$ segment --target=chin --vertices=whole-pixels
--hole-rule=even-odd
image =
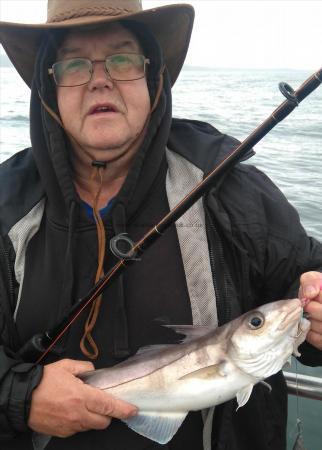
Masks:
[[[92,145],[88,147],[91,154],[97,159],[101,159],[105,161],[116,159],[127,153],[128,145],[116,142],[111,142],[107,143],[105,142],[103,143],[99,143]]]
[[[127,147],[132,141],[131,136],[111,136],[110,132],[108,136],[106,136],[102,133],[95,133],[92,138],[87,139],[85,144],[87,148],[92,148],[93,150],[97,149],[98,150],[109,150],[113,151],[114,149],[117,151],[123,147]]]

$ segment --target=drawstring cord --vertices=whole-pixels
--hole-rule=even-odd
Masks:
[[[98,265],[95,280],[96,284],[104,274],[104,261],[106,245],[106,239],[105,228],[98,207],[98,203],[103,184],[103,173],[104,167],[101,166],[94,169],[93,175],[98,177],[99,181],[99,187],[94,199],[93,208],[93,215],[96,223],[98,244]],[[99,350],[92,336],[92,332],[95,326],[100,310],[102,299],[102,293],[92,304],[89,314],[85,323],[83,335],[80,342],[80,348],[84,355],[93,360],[98,358]]]

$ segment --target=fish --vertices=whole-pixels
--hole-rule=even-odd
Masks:
[[[292,448],[292,450],[306,450],[303,434],[302,423],[301,419],[297,418],[296,424],[297,428],[297,434],[296,439]]]
[[[302,434],[298,434],[298,435],[294,444],[293,449],[294,450],[306,450],[305,444],[304,443],[304,439]]]
[[[181,326],[167,326],[185,337],[182,343],[163,346],[143,348],[138,354],[124,362],[113,367],[89,372],[79,376],[84,382],[136,405],[139,409],[139,415],[124,421],[129,427],[140,434],[161,444],[167,443],[177,431],[189,411],[200,410],[214,406],[237,397],[238,408],[243,406],[248,401],[254,385],[281,370],[292,354],[299,357],[298,346],[304,341],[311,323],[303,317],[302,302],[298,299],[279,301],[263,305],[216,329],[209,327]]]
[[[270,376],[280,371],[289,360],[291,355],[300,356],[298,348],[305,339],[311,324],[303,315],[303,302],[297,298],[268,303],[248,312],[220,327],[185,325],[163,325],[184,336],[181,343],[143,347],[135,355],[112,367],[90,371],[78,375],[83,382],[137,406],[139,414],[124,421],[132,430],[162,445],[170,441],[180,427],[189,411],[204,410],[237,397],[237,409],[246,404],[250,397],[254,386]],[[41,439],[33,450],[43,450]]]

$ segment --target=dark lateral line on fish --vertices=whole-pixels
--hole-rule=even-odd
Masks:
[[[293,111],[298,104],[314,91],[322,82],[322,68],[309,77],[296,91],[285,83],[280,83],[285,87],[281,91],[286,98],[284,102],[278,106],[268,118],[260,125],[220,163],[185,197],[138,241],[134,243],[127,256],[123,258],[102,278],[93,287],[84,297],[77,301],[67,316],[54,328],[44,333],[35,336],[23,346],[19,353],[24,360],[39,363],[43,361],[50,351],[54,351],[58,342],[85,309],[102,293],[104,289],[118,277],[128,265],[140,260],[137,256],[141,254],[173,224],[197,201],[213,186],[215,182],[242,159],[245,154],[250,150],[270,131]]]

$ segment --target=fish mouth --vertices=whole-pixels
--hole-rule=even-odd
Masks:
[[[279,325],[278,324],[277,330],[283,331],[289,327],[289,326],[294,325],[297,321],[299,325],[300,323],[303,309],[302,308],[301,304],[299,304],[290,312],[285,312],[282,320]]]
[[[293,336],[294,341],[293,350],[293,355],[297,357],[301,356],[298,350],[298,348],[305,340],[308,333],[310,329],[311,325],[310,321],[308,320],[304,317],[302,317],[298,325],[298,329],[296,334],[297,335]]]
[[[293,341],[293,350],[292,354],[295,356],[300,356],[300,353],[298,351],[298,347],[303,343],[310,328],[310,323],[307,319],[303,317],[303,303],[299,300],[295,306],[291,311],[286,311],[283,316],[281,321],[277,328],[277,329],[284,334],[288,334]]]

